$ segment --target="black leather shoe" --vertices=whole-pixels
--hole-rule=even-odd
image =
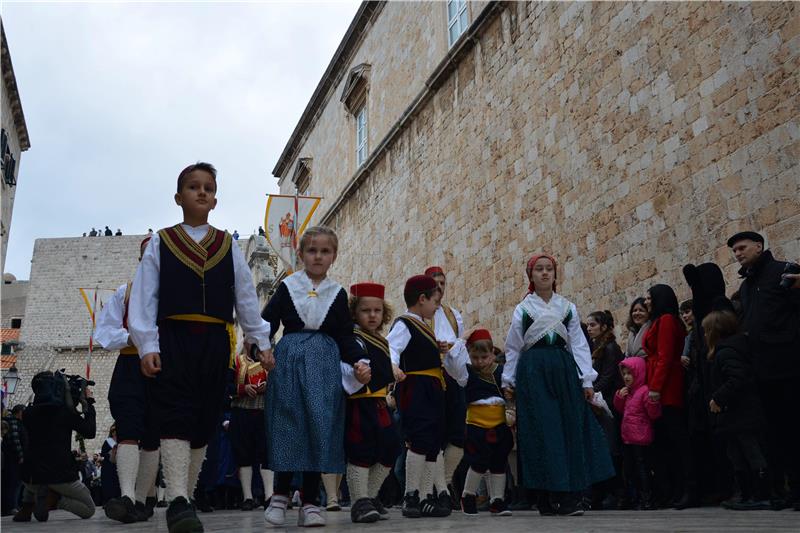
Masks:
[[[402,506],[402,516],[410,518],[417,518],[421,517],[420,500],[418,491],[414,491],[413,493],[407,493],[404,498]]]
[[[119,498],[113,498],[107,501],[104,507],[105,515],[109,518],[116,521],[127,524],[139,521],[134,503],[127,495]]]
[[[197,516],[194,506],[187,501],[184,497],[177,497],[169,505],[166,512],[166,517],[169,533],[202,533],[204,530],[202,524]]]

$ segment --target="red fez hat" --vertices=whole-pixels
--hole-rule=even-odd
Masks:
[[[492,341],[491,335],[489,331],[485,329],[476,329],[469,337],[466,342],[470,344],[482,340],[487,340]]]
[[[404,293],[419,292],[424,292],[433,289],[437,287],[436,281],[431,276],[425,275],[415,275],[408,279],[405,284]]]
[[[438,266],[429,266],[424,272],[425,275],[428,276],[440,275],[445,276],[444,272],[442,268]]]
[[[356,283],[358,284],[351,285],[350,290],[351,295],[358,297],[374,297],[384,299],[385,287],[380,284],[369,282]]]

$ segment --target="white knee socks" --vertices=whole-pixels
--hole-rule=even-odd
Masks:
[[[251,466],[243,466],[239,468],[239,478],[241,483],[243,494],[243,500],[253,499],[252,490],[252,480],[253,470]]]
[[[442,492],[447,492],[447,481],[445,475],[445,459],[444,454],[440,452],[434,465],[433,474],[433,483],[435,486],[435,492],[431,489],[431,494],[437,495]]]
[[[370,467],[369,471],[368,494],[370,498],[376,498],[383,483],[389,474],[390,468],[378,463]]]
[[[193,495],[206,454],[207,446],[195,449],[191,449],[189,469],[187,479],[187,489],[189,496]]]
[[[462,496],[472,495],[476,495],[482,476],[483,475],[470,468],[469,468],[466,475]]]
[[[506,480],[506,474],[498,474],[490,473],[488,477],[487,485],[490,501],[493,501],[498,499],[502,500],[505,494]]]
[[[139,468],[139,449],[138,444],[118,444],[116,454],[116,462],[121,493],[121,496],[126,496],[135,502],[135,487],[137,475]]]
[[[187,490],[190,461],[190,449],[189,442],[185,440],[173,439],[164,439],[160,441],[161,447],[162,461],[164,481],[166,485],[165,500],[169,502],[178,497],[183,497],[189,499]]]
[[[347,466],[347,482],[351,497],[351,502],[354,502],[372,495],[368,493],[369,472],[368,468],[348,463]]]
[[[327,497],[327,505],[338,505],[338,491],[341,480],[341,474],[325,474],[324,472],[321,476]]]
[[[423,475],[426,469],[427,463],[424,456],[408,450],[406,458],[406,493],[412,493],[415,491],[419,491],[424,499],[425,494],[420,491],[423,479]]]
[[[274,477],[273,471],[266,469],[260,469],[260,473],[262,480],[264,488],[265,498],[263,499],[267,500],[272,497],[274,491],[273,487],[274,483],[273,479]]]
[[[139,450],[139,467],[136,482],[136,490],[135,488],[136,501],[144,503],[146,499],[154,488],[154,484],[157,476],[160,452],[157,450],[152,451],[146,450]]]
[[[463,449],[451,444],[446,447],[444,451],[444,466],[445,482],[448,484],[453,483],[454,474],[463,456]],[[443,490],[448,490],[445,486]]]

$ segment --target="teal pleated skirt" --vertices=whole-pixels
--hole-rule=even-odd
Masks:
[[[612,477],[615,473],[605,436],[583,395],[573,356],[562,346],[535,345],[520,355],[516,371],[518,460],[521,466],[523,485],[528,488],[550,491],[571,492],[581,491],[595,483]]]

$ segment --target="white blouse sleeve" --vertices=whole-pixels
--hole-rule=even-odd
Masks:
[[[443,363],[446,371],[461,387],[465,386],[468,380],[469,375],[466,367],[469,357],[465,341],[459,338],[445,356]]]
[[[236,318],[245,336],[245,341],[258,346],[259,350],[265,350],[271,347],[269,340],[270,334],[270,326],[261,316],[259,302],[252,278],[252,273],[245,260],[241,248],[234,242],[232,246],[235,286],[235,304]]]
[[[462,315],[455,309],[453,309],[453,313],[457,323],[458,331],[455,333],[458,338],[462,337],[465,331],[465,328]]]
[[[158,309],[160,260],[159,249],[160,236],[156,233],[152,237],[146,248],[136,272],[132,287],[129,306],[128,326],[132,341],[136,345],[140,358],[150,353],[160,353],[158,329],[156,324]]]
[[[97,319],[96,326],[94,333],[94,339],[104,348],[109,351],[116,351],[128,346],[129,333],[123,326],[123,321],[125,310],[125,294],[127,290],[127,283],[118,288],[112,297],[103,307]]]
[[[591,354],[588,343],[580,326],[580,321],[576,306],[571,303],[572,317],[568,324],[569,347],[575,361],[581,374],[582,386],[586,388],[592,387],[592,383],[597,377],[597,372],[593,369],[592,364]]]
[[[389,345],[391,361],[394,366],[399,366],[400,362],[400,355],[407,346],[411,339],[411,334],[404,322],[401,320],[397,320],[391,329],[386,338]]]
[[[516,368],[519,357],[524,344],[524,340],[522,330],[522,308],[518,305],[513,312],[511,324],[505,343],[505,363],[502,376],[502,387],[514,387],[516,382]]]

